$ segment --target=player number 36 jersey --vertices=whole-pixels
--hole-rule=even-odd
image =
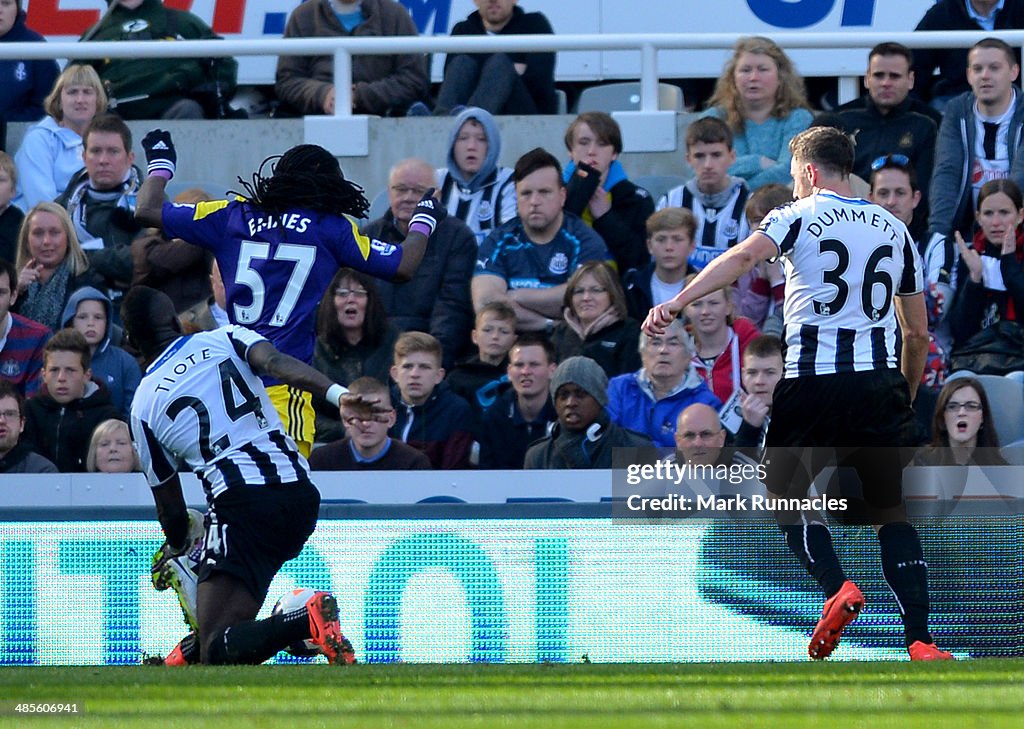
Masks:
[[[174,341],[147,370],[133,401],[131,412],[132,433],[147,477],[152,487],[163,483],[184,467],[195,472],[203,482],[209,499],[234,486],[256,486],[289,483],[309,479],[308,466],[291,439],[285,435],[279,418],[261,382],[245,360],[248,348],[266,339],[249,329],[232,325],[212,331],[181,337]]]
[[[917,294],[923,290],[921,259],[904,224],[879,206],[860,199],[845,198],[832,193],[818,193],[771,211],[759,229],[778,245],[786,273],[784,313],[786,355],[785,378],[897,368],[897,322],[893,296]]]

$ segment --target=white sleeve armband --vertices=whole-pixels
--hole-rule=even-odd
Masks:
[[[333,405],[340,407],[340,401],[343,395],[349,392],[347,388],[337,383],[330,385],[327,391],[325,397]]]

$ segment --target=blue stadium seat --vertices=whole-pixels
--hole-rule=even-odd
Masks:
[[[993,419],[1000,443],[1007,444],[1024,439],[1024,385],[1019,381],[998,375],[981,375],[976,378],[981,384],[989,401]]]
[[[639,111],[640,107],[641,86],[639,82],[620,82],[588,87],[581,92],[577,105],[577,112],[594,111],[601,111],[609,113],[616,111]],[[682,112],[684,108],[683,92],[680,87],[666,83],[658,83],[658,109],[662,111],[673,111]]]

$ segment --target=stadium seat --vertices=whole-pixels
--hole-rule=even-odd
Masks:
[[[979,376],[977,374],[971,371],[967,370],[958,370],[947,375],[946,380],[947,382],[953,380],[965,377],[977,378]]]
[[[424,498],[416,502],[419,504],[444,504],[467,503],[465,500],[454,496],[446,495],[437,495]]]
[[[621,82],[585,88],[581,93],[577,106],[577,112],[592,111],[601,111],[610,113],[616,111],[640,111],[641,86],[639,82]],[[682,90],[677,86],[665,83],[658,83],[658,110],[683,112],[684,103]]]
[[[645,189],[649,192],[655,204],[657,204],[660,198],[671,189],[676,187],[685,183],[689,178],[677,175],[649,175],[632,178],[632,182],[636,185]]]
[[[556,114],[568,114],[568,108],[567,95],[564,90],[555,88],[557,103],[557,107]]]
[[[992,416],[1000,443],[1007,444],[1024,439],[1024,386],[1021,382],[997,375],[979,375],[978,379],[985,391],[992,412]]]

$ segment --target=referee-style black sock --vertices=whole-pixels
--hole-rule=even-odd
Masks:
[[[883,573],[887,583],[896,598],[904,625],[907,646],[916,641],[932,643],[932,637],[928,630],[929,602],[927,568],[918,534],[911,524],[904,522],[885,524],[878,532]]]
[[[309,638],[310,634],[308,611],[304,608],[281,615],[273,615],[262,620],[244,622],[227,629],[211,643],[208,659],[212,664],[260,664],[272,657],[287,646]]]
[[[809,574],[811,574],[822,588],[828,599],[838,592],[847,579],[833,548],[830,531],[824,524],[818,523],[792,525],[780,525],[790,549],[795,554]]]

